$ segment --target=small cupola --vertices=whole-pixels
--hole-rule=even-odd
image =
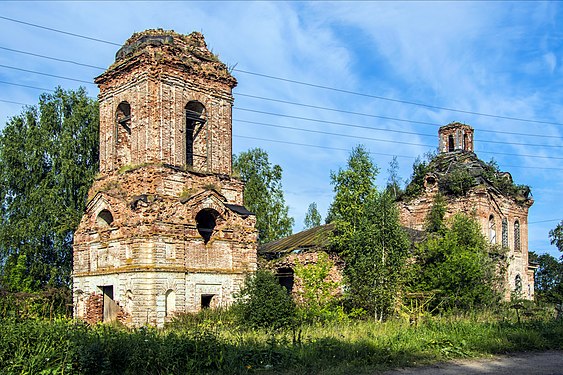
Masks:
[[[442,153],[461,151],[474,152],[474,130],[471,126],[457,122],[454,122],[447,125],[440,127],[438,132],[439,136],[439,151]]]

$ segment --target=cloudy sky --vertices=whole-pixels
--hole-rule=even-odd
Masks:
[[[494,158],[503,170],[510,171],[516,183],[530,185],[535,201],[529,216],[530,250],[560,255],[549,243],[548,232],[563,216],[563,70],[563,2],[296,2],[8,1],[1,1],[0,12],[0,123],[2,127],[10,117],[22,112],[22,104],[35,104],[41,92],[59,86],[68,89],[84,86],[93,98],[99,93],[92,80],[114,61],[116,51],[133,32],[154,28],[172,29],[180,33],[203,32],[210,49],[232,68],[239,84],[235,91],[233,152],[237,153],[257,146],[268,151],[271,161],[282,166],[285,197],[295,221],[294,231],[301,231],[308,204],[316,202],[324,217],[333,195],[329,172],[344,166],[350,150],[360,142],[368,148],[380,170],[378,185],[386,184],[388,164],[397,155],[402,179],[409,178],[415,158],[437,147],[437,128],[455,120],[474,126],[477,156],[486,161]]]

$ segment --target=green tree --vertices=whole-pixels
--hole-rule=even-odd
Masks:
[[[239,174],[246,183],[244,193],[244,203],[247,209],[256,214],[256,226],[259,233],[259,243],[267,243],[291,234],[294,219],[288,216],[288,207],[285,203],[281,182],[282,174],[282,168],[278,165],[273,165],[269,162],[267,153],[258,147],[233,156],[233,168],[235,172]]]
[[[398,199],[403,193],[401,186],[401,179],[399,176],[399,164],[396,156],[394,156],[392,160],[389,164],[388,173],[388,179],[386,188],[394,199]]]
[[[359,146],[351,152],[347,168],[331,174],[335,192],[335,197],[331,207],[332,216],[335,218],[336,230],[333,242],[336,249],[344,258],[346,265],[344,271],[347,290],[346,297],[352,308],[363,308],[377,319],[384,319],[391,314],[402,285],[404,266],[410,244],[407,236],[400,225],[398,211],[390,191],[378,192],[375,183],[378,170],[363,147]]]
[[[304,221],[304,228],[307,229],[322,225],[321,224],[321,222],[322,218],[317,208],[317,204],[314,202],[309,205]]]
[[[551,244],[556,246],[560,252],[563,252],[563,219],[554,229],[550,230],[549,235],[550,240]]]
[[[458,166],[453,168],[453,170],[446,174],[443,179],[439,181],[440,190],[445,192],[448,195],[458,196],[462,196],[466,195],[469,190],[474,184],[474,179],[469,172],[464,166]]]
[[[351,153],[348,160],[346,169],[341,169],[337,172],[331,172],[331,182],[334,186],[335,196],[328,213],[327,218],[327,222],[336,222],[341,234],[334,239],[339,242],[346,240],[346,236],[352,234],[359,228],[366,211],[368,207],[365,202],[377,191],[375,184],[375,179],[378,173],[378,169],[373,163],[368,153],[363,146],[357,146]]]
[[[548,254],[544,254],[537,256],[530,251],[530,259],[535,258],[534,261],[538,263],[538,268],[535,273],[535,286],[536,298],[539,300],[552,303],[561,303],[563,300],[563,260],[559,261],[554,257]]]
[[[426,219],[426,229],[428,233],[442,233],[445,228],[444,225],[444,218],[446,211],[446,203],[444,197],[441,193],[437,193],[434,198],[432,207],[431,208]]]
[[[498,264],[500,256],[494,258],[497,248],[491,249],[487,241],[482,234],[478,222],[474,219],[462,214],[456,214],[442,233],[436,233],[417,246],[414,258],[415,262],[411,266],[411,275],[410,290],[415,292],[426,291],[437,291],[441,299],[435,301],[434,306],[441,302],[441,308],[448,309],[455,308],[464,309],[491,304],[500,298],[500,288],[502,276]]]
[[[80,220],[85,207],[87,192],[98,169],[99,112],[96,101],[88,98],[84,89],[66,91],[58,88],[54,93],[41,95],[38,106],[26,107],[21,114],[10,119],[0,137],[0,255],[1,281],[5,289],[16,291],[32,291],[47,286],[68,285],[71,268],[73,234]]]
[[[334,304],[336,300],[335,296],[339,293],[340,283],[330,279],[330,271],[336,266],[326,253],[320,252],[315,262],[305,265],[297,261],[295,268],[295,277],[298,281],[300,287],[294,292],[297,296],[297,299],[301,306],[300,312],[304,321],[310,321],[330,319],[339,313]]]
[[[265,270],[259,270],[253,275],[248,276],[244,285],[236,296],[236,300],[233,308],[239,324],[246,327],[255,328],[281,329],[291,326],[295,320],[295,305],[293,300],[284,287],[280,285],[276,277],[272,272]]]

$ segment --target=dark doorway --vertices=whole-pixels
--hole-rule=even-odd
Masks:
[[[455,148],[454,143],[454,139],[453,135],[449,135],[448,138],[448,151],[450,152],[454,151]]]
[[[285,288],[289,294],[291,293],[293,288],[294,282],[294,270],[288,267],[286,268],[281,268],[277,270],[276,275],[278,279],[279,284]]]
[[[212,302],[215,295],[211,294],[202,294],[201,297],[201,309],[207,309],[211,307],[212,307]]]

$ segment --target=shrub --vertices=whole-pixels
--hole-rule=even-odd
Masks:
[[[411,276],[410,289],[414,292],[426,292],[439,291],[437,295],[443,298],[434,300],[430,307],[435,308],[437,302],[441,309],[449,310],[454,309],[465,310],[479,306],[489,306],[497,302],[500,297],[499,285],[503,277],[504,268],[497,266],[500,260],[504,257],[500,249],[490,247],[481,232],[480,227],[476,220],[461,214],[457,214],[450,219],[450,225],[441,233],[430,236],[427,240],[419,244],[415,252],[415,262],[411,264]]]
[[[283,287],[279,283],[277,279],[272,272],[264,270],[259,270],[255,275],[247,277],[245,284],[236,297],[237,300],[233,307],[237,322],[242,326],[253,328],[260,328],[277,329],[286,328],[292,325],[295,320],[295,306],[291,297]]]

